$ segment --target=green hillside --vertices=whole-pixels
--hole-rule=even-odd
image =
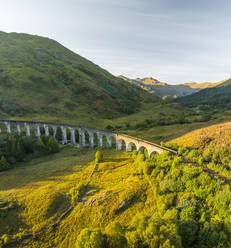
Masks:
[[[142,88],[156,96],[157,96],[165,100],[170,100],[183,97],[200,91],[205,88],[211,88],[216,86],[222,83],[223,81],[215,83],[210,83],[206,82],[202,83],[194,83],[196,82],[180,84],[176,85],[172,85],[162,82],[159,81],[150,77],[143,78],[131,79],[128,78],[123,76],[119,76],[119,78],[121,78],[129,82]]]
[[[222,83],[216,86],[216,87],[204,89],[194,94],[180,98],[181,99],[176,99],[176,102],[181,103],[188,106],[193,107],[201,105],[204,105],[210,107],[220,108],[224,110],[225,109],[230,109],[231,103],[230,94],[231,96],[231,79],[228,79]]]
[[[100,248],[106,247],[111,248],[154,248],[188,248],[203,247],[207,248],[224,247],[230,247],[231,232],[230,227],[231,192],[228,184],[191,164],[188,164],[180,158],[166,153],[153,155],[152,159],[148,159],[145,154],[119,152],[106,149],[102,150],[103,156],[84,193],[82,192],[78,201],[73,202],[73,197],[78,191],[79,185],[85,185],[95,165],[94,158],[95,152],[87,149],[81,150],[68,146],[62,148],[60,152],[56,154],[33,159],[28,162],[19,163],[14,169],[0,173],[0,244],[6,244],[12,248],[54,248],[85,248],[89,247]],[[36,234],[35,232],[58,221],[65,211],[69,209],[73,205],[73,210],[56,225]],[[20,243],[9,243],[17,239]],[[33,238],[27,234],[34,232]]]
[[[24,116],[46,118],[47,115],[49,118],[56,117],[70,119],[88,119],[112,118],[121,116],[139,111],[144,103],[160,102],[159,98],[154,98],[137,87],[132,86],[112,75],[98,66],[64,47],[56,41],[46,38],[27,34],[9,33],[0,32],[0,113],[2,117],[16,117]]]

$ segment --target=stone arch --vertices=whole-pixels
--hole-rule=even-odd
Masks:
[[[138,149],[138,152],[144,153],[145,148],[146,150],[148,149],[144,146],[140,146]]]
[[[137,150],[137,147],[135,143],[131,141],[129,142],[127,142],[126,147],[126,151],[128,152],[132,152],[133,150]]]
[[[80,144],[80,133],[78,128],[74,128],[75,132],[74,131],[75,135],[76,144]]]
[[[94,134],[94,147],[99,147],[99,141],[98,137],[97,132],[94,132],[93,136]]]
[[[149,158],[151,159],[153,155],[158,154],[158,152],[156,151],[151,151],[149,154]]]
[[[119,139],[118,141],[117,139],[116,145],[116,149],[119,150],[125,150],[126,152],[126,141],[125,143],[124,139]]]
[[[111,135],[106,135],[106,138],[107,142],[106,147],[111,148],[113,145],[113,136]]]
[[[97,131],[96,131],[95,135],[96,139],[96,143],[97,147],[103,147],[103,134],[101,132]]]
[[[45,135],[45,128],[43,123],[40,127],[40,133],[41,135]]]
[[[89,132],[88,134],[87,130],[83,129],[82,134],[82,140],[83,138],[82,142],[85,143],[85,146],[83,147],[88,146],[89,146]]]
[[[145,155],[145,158],[149,158],[149,153],[150,153],[147,147],[143,146],[142,146],[138,148],[138,152],[140,152]]]
[[[41,125],[37,123],[34,123],[33,127],[33,131],[35,136],[38,137],[41,135]]]
[[[6,127],[3,122],[0,122],[0,133],[6,133]]]
[[[68,127],[67,135],[68,143],[70,142],[72,145],[76,145],[76,129],[73,127]]]
[[[20,134],[21,132],[21,127],[20,123],[14,122],[15,123],[11,123],[11,132],[16,134]]]
[[[102,134],[102,139],[103,147],[106,148],[107,146],[107,138],[105,134]]]
[[[94,149],[94,130],[87,129],[85,133],[87,133],[85,135],[86,139],[86,143],[87,143],[90,149]]]
[[[114,135],[111,135],[111,143],[113,148],[116,148],[116,139]]]
[[[67,143],[71,143],[71,131],[70,127],[66,127]]]
[[[61,127],[59,126],[57,126],[56,133],[56,137],[55,135],[57,142],[61,142],[62,140],[62,134]]]

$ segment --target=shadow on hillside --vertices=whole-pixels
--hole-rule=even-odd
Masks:
[[[26,225],[20,217],[22,211],[22,207],[16,205],[13,209],[11,209],[4,211],[5,212],[0,211],[0,236],[2,236],[4,234],[12,235],[18,233],[19,229],[19,228],[23,228],[24,230],[29,229],[32,227],[27,225]]]
[[[69,206],[70,208],[70,200],[67,196],[67,195],[57,192],[52,198],[46,210],[45,218],[47,219],[55,215],[58,215],[59,217],[59,214],[64,212]]]
[[[63,149],[60,153],[33,159],[31,161],[23,163],[18,163],[15,167],[11,169],[6,171],[0,172],[0,191],[3,190],[18,189],[24,187],[30,183],[34,183],[53,180],[57,176],[62,176],[64,177],[77,172],[81,171],[84,165],[86,165],[94,159],[94,152],[87,150],[80,150],[82,151],[76,149],[76,152],[74,153],[67,150],[67,155]],[[75,168],[80,164],[79,169]],[[30,187],[37,187],[34,184]],[[80,159],[82,155],[83,159]]]
[[[33,159],[29,162],[17,164],[17,167],[11,169],[6,171],[0,172],[0,191],[2,190],[19,189],[31,184],[30,187],[35,188],[40,187],[36,183],[48,181],[70,181],[64,177],[74,174],[80,172],[90,162],[94,160],[95,154],[95,150],[83,149],[78,149],[70,148],[73,150],[64,149],[59,153],[51,155]],[[126,159],[110,159],[105,156],[105,161],[118,162],[125,161]]]

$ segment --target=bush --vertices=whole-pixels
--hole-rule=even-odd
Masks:
[[[124,231],[122,226],[121,226],[119,222],[112,222],[106,227],[105,232],[107,239],[107,241],[108,247],[113,248],[121,247],[121,248],[125,247],[123,248],[127,247],[127,241],[124,235]]]
[[[59,152],[60,148],[59,150],[59,145],[51,135],[48,140],[47,146],[46,148],[48,153],[50,154]]]
[[[180,219],[183,221],[193,220],[196,219],[196,208],[194,207],[188,207],[190,208],[186,208],[182,209],[181,213],[180,214]]]
[[[41,153],[46,153],[46,147],[41,137],[39,137],[36,142],[35,147],[35,149]]]
[[[2,239],[3,244],[7,244],[8,243],[10,239],[8,235],[6,234],[5,234],[1,236],[1,241]],[[1,244],[1,243],[0,242],[0,244]],[[0,245],[0,247],[1,247],[1,246]]]
[[[95,230],[90,230],[86,228],[82,230],[77,238],[76,244],[76,248],[100,248],[104,247],[105,239],[103,235],[99,229]]]
[[[73,187],[70,191],[71,199],[71,203],[74,205],[79,201],[84,194],[85,192],[86,186],[82,183],[80,183],[77,187]]]
[[[97,163],[102,162],[103,156],[103,155],[102,151],[98,150],[95,154],[95,162]]]
[[[182,238],[182,242],[184,247],[191,247],[191,246],[196,239],[197,237],[198,226],[196,222],[194,221],[185,221],[187,222],[180,223],[179,230],[180,234]]]
[[[7,161],[4,156],[2,156],[0,162],[0,171],[2,171],[6,170],[10,168],[10,165]]]

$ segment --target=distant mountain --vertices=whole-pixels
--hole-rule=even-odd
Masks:
[[[188,86],[191,88],[197,88],[202,89],[207,88],[211,88],[223,83],[224,82],[227,80],[223,80],[215,83],[208,82],[198,83],[196,82],[184,83],[181,85]]]
[[[118,76],[121,78],[129,82],[137,85],[142,88],[159,97],[160,97],[165,100],[170,100],[193,94],[194,93],[198,92],[204,88],[209,88],[214,87],[217,85],[221,84],[223,81],[216,83],[207,83],[209,82],[201,83],[194,83],[196,82],[187,83],[176,85],[170,85],[164,82],[161,82],[156,79],[151,78],[153,77],[148,77],[141,79],[140,78],[134,79],[130,79],[126,77],[122,76]]]
[[[230,79],[219,82],[215,87],[203,89],[200,91],[194,94],[177,99],[175,100],[178,102],[188,106],[195,107],[199,105],[204,105],[217,108],[220,107],[227,109],[227,108],[231,108],[231,79]]]
[[[158,81],[158,80],[151,77],[146,77],[142,79],[138,78],[135,79],[135,80],[142,83],[146,85],[154,85],[152,86],[161,85],[161,86],[168,85],[166,83]]]
[[[127,114],[133,113],[139,110],[143,102],[160,102],[159,98],[154,98],[149,94],[134,85],[127,84],[124,80],[118,78],[93,63],[69,50],[57,42],[47,38],[26,34],[0,32],[0,117],[5,118],[8,116],[36,116],[41,119],[43,115],[61,117],[69,119],[77,118],[81,119],[84,115],[90,118],[112,118]]]

